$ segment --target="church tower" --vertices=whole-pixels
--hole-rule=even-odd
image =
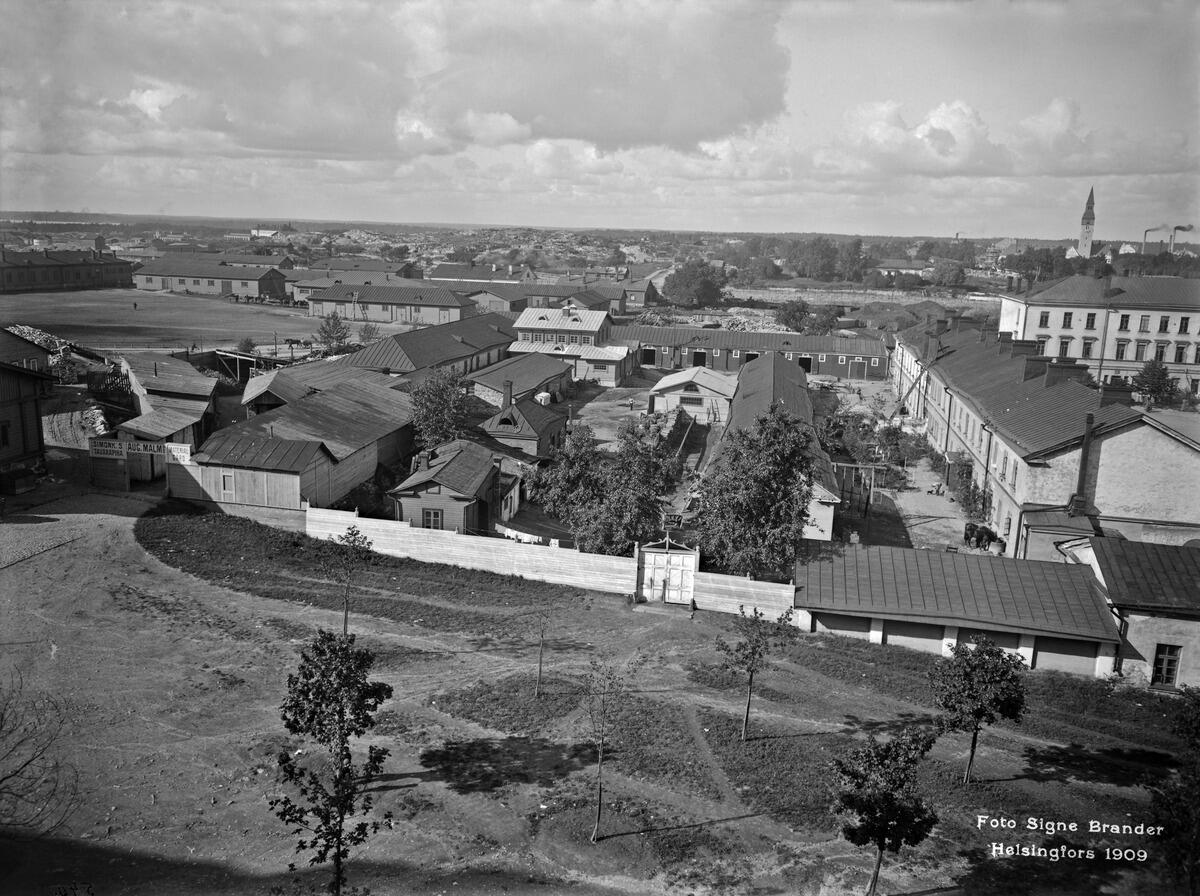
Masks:
[[[1086,259],[1091,256],[1095,218],[1094,207],[1094,187],[1089,192],[1086,206],[1081,221],[1081,231],[1077,249],[1079,256]]]

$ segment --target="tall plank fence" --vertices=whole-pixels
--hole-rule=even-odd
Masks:
[[[337,538],[353,525],[373,543],[373,550],[382,554],[499,573],[590,590],[630,595],[637,591],[638,564],[634,558],[592,554],[570,549],[519,543],[506,539],[469,536],[447,531],[416,528],[406,523],[363,518],[355,513],[310,507],[306,513],[306,534],[321,539]],[[794,604],[795,588],[790,585],[754,581],[739,577],[700,572],[694,574],[696,609],[736,614],[740,605],[749,612],[756,607],[772,620]]]

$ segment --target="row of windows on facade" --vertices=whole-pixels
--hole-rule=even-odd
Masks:
[[[1157,333],[1170,333],[1171,316],[1162,314],[1159,319]],[[1130,331],[1132,314],[1122,314],[1119,318],[1117,330],[1126,332]],[[1190,334],[1190,316],[1180,316],[1177,330],[1178,334]],[[1151,315],[1140,315],[1138,332],[1151,332]],[[1062,312],[1061,329],[1069,329],[1073,328],[1074,312]],[[1096,330],[1097,313],[1087,313],[1085,317],[1084,330]],[[1045,328],[1051,326],[1050,320],[1051,312],[1042,310],[1039,315],[1039,327]]]
[[[1114,352],[1114,359],[1118,361],[1130,360],[1128,356],[1131,340],[1117,340]],[[1187,363],[1188,343],[1175,343],[1172,361],[1177,364]],[[1167,362],[1167,351],[1172,345],[1166,342],[1159,342],[1154,345],[1152,357],[1159,362]],[[1097,340],[1085,338],[1082,343],[1079,358],[1090,359],[1095,357],[1094,351]],[[1134,342],[1134,356],[1131,360],[1142,361],[1147,360],[1147,350],[1151,343],[1147,341]],[[1071,346],[1073,341],[1072,337],[1060,338],[1057,356],[1061,358],[1072,357]],[[1038,354],[1044,354],[1051,337],[1039,334],[1036,338]],[[1200,364],[1200,343],[1193,346],[1193,358],[1191,363]]]
[[[50,276],[51,271],[46,269],[37,269],[33,271],[17,270],[4,270],[5,282],[11,284],[42,282],[55,279]],[[73,275],[72,280],[77,281],[83,281],[85,272],[89,275],[87,279],[93,279],[106,273],[115,273],[121,271],[119,266],[103,266],[102,271],[91,267],[85,271],[78,270],[62,272],[63,276],[56,279],[66,279],[68,275]]]
[[[189,286],[187,278],[177,278],[178,286]],[[155,278],[151,276],[147,275],[144,277],[146,285],[152,285]],[[201,285],[201,279],[192,279],[191,285]],[[216,286],[215,280],[207,280],[206,286]],[[248,281],[240,281],[241,287],[249,287],[250,285]]]
[[[954,426],[964,437],[964,441],[970,444],[974,444],[976,448],[982,448],[985,429],[978,421],[964,410],[963,406],[959,405],[952,422]],[[1013,456],[1011,466],[1011,482],[1009,478],[1009,455],[1007,451],[998,450],[992,461],[992,470],[998,470],[1000,482],[1007,482],[1015,488],[1017,482],[1018,468],[1017,459]]]

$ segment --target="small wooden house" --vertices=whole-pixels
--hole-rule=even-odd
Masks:
[[[502,472],[502,459],[474,442],[456,440],[429,452],[421,452],[411,475],[388,493],[395,504],[397,519],[417,527],[480,535],[489,534],[495,524],[509,520],[520,508],[519,478]]]

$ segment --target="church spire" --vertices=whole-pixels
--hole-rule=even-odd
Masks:
[[[1088,225],[1094,225],[1095,220],[1094,205],[1094,188],[1089,190],[1089,194],[1081,221],[1081,224]]]
[[[1091,187],[1081,222],[1081,230],[1077,250],[1079,256],[1086,259],[1091,257],[1095,217],[1094,206],[1094,188]]]

